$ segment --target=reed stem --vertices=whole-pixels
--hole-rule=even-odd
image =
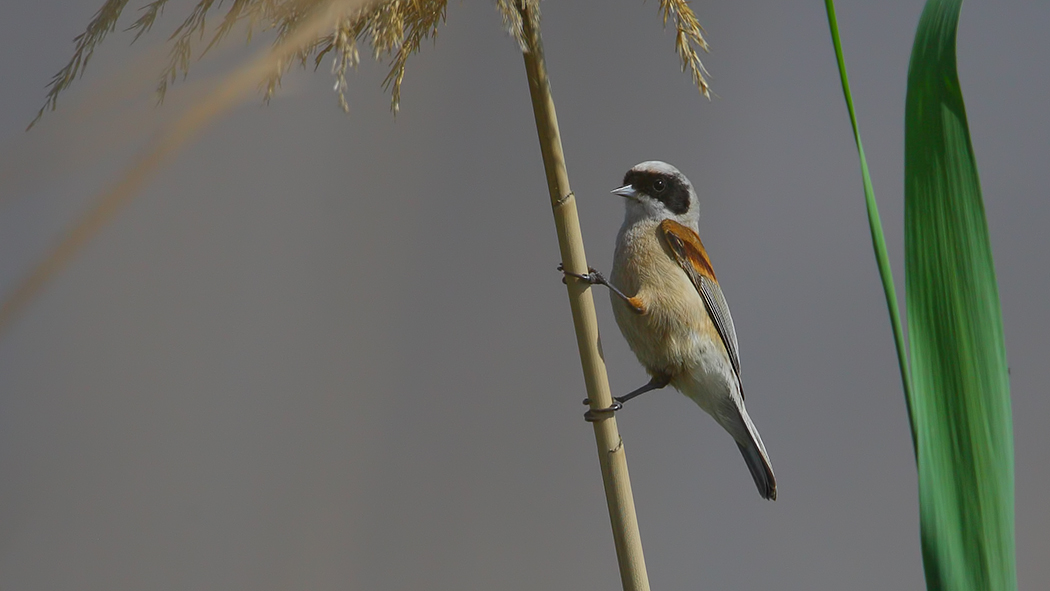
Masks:
[[[554,104],[549,85],[535,4],[527,0],[518,0],[517,6],[522,18],[526,50],[523,55],[564,268],[574,273],[586,273],[588,269],[574,195],[570,188]],[[593,424],[622,583],[624,591],[649,591],[649,586],[623,443],[613,413],[601,413],[603,417]],[[578,281],[568,280],[567,288],[588,397],[594,410],[606,408],[613,403],[600,343],[596,314],[590,286]]]

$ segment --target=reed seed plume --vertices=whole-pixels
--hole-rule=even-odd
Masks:
[[[709,52],[709,47],[703,36],[703,29],[700,25],[698,19],[686,0],[660,0],[660,8],[665,26],[669,19],[673,18],[676,31],[676,50],[682,62],[682,70],[689,72],[693,83],[703,96],[710,98],[709,87],[705,76],[708,74],[700,59],[697,48]]]
[[[340,107],[348,111],[345,95],[347,71],[359,63],[358,43],[365,42],[371,45],[373,58],[380,61],[389,59],[390,69],[382,85],[391,93],[391,108],[396,113],[399,107],[401,89],[409,56],[419,51],[423,41],[436,37],[438,27],[445,20],[447,0],[377,0],[358,3],[360,7],[301,43],[269,72],[263,85],[265,100],[269,100],[280,86],[281,76],[294,65],[318,67],[326,55],[333,53],[332,73]],[[191,64],[202,57],[243,23],[249,43],[257,32],[274,31],[274,47],[283,43],[314,15],[331,4],[331,0],[200,0],[169,36],[170,47],[168,62],[161,72],[156,85],[157,98],[160,103],[173,83],[188,75]],[[116,26],[129,0],[107,0],[82,34],[75,38],[75,48],[71,61],[50,80],[45,102],[30,127],[47,111],[56,108],[59,95],[69,88],[84,71],[94,50]],[[141,7],[141,14],[126,30],[134,33],[133,42],[152,29],[169,0],[152,0]],[[506,0],[496,0],[505,17],[516,13]]]
[[[502,16],[504,30],[517,41],[522,52],[529,53],[528,43],[525,38],[524,25],[522,14],[527,14],[534,28],[538,30],[540,17],[539,0],[494,0]]]
[[[82,75],[97,45],[103,41],[107,35],[115,29],[118,20],[128,0],[107,0],[90,21],[85,31],[74,39],[75,48],[73,56],[66,66],[53,76],[48,85],[48,91],[45,102],[34,119],[29,125],[29,129],[42,117],[45,111],[54,110],[57,106],[58,95],[70,87],[77,77]]]
[[[349,109],[345,96],[347,71],[360,62],[358,44],[364,40],[371,45],[373,59],[390,59],[390,69],[382,84],[391,93],[391,109],[396,113],[399,109],[402,85],[410,56],[419,51],[424,40],[436,38],[438,27],[446,19],[447,0],[375,0],[343,18],[330,29],[303,43],[269,74],[264,85],[264,99],[269,100],[280,86],[281,77],[294,63],[306,67],[312,59],[315,70],[329,53],[333,53],[332,72],[339,104],[345,112]],[[199,0],[168,38],[171,45],[167,64],[161,71],[156,87],[158,103],[163,100],[172,83],[188,75],[191,63],[206,54],[243,22],[248,42],[258,31],[276,31],[274,46],[281,44],[315,13],[330,4],[330,0]],[[50,81],[44,104],[29,127],[33,126],[46,112],[57,107],[58,98],[84,71],[95,49],[116,26],[129,0],[106,0],[83,33],[75,38],[73,57]],[[709,51],[702,28],[687,0],[660,0],[659,8],[665,25],[672,19],[676,32],[676,51],[681,59],[683,71],[689,72],[693,82],[704,96],[709,96],[707,74],[697,50]],[[539,22],[538,0],[495,0],[505,28],[519,43],[523,52],[527,51],[521,19],[522,13]],[[153,28],[169,0],[151,0],[140,8],[141,14],[126,30],[134,33],[133,42]],[[218,25],[209,30],[208,23],[217,20]]]

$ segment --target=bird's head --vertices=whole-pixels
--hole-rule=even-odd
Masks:
[[[626,223],[633,223],[645,220],[661,221],[667,219],[672,219],[689,227],[696,229],[699,215],[696,193],[689,180],[675,167],[660,161],[647,161],[632,167],[624,176],[623,185],[611,192],[626,199]]]

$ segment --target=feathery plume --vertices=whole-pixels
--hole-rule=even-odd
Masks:
[[[703,96],[710,98],[709,87],[705,75],[709,75],[702,63],[696,48],[708,53],[709,47],[703,36],[703,29],[700,25],[698,19],[686,0],[660,0],[660,9],[665,27],[669,18],[673,18],[676,31],[676,51],[681,58],[683,71],[688,70],[694,84]]]

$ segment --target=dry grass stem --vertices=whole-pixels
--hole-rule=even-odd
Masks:
[[[544,55],[536,0],[517,0],[525,47],[523,57],[540,147],[564,269],[574,272],[584,272],[588,268],[576,203],[569,181],[565,156]],[[605,503],[609,512],[623,591],[650,591],[624,446],[613,413],[607,413],[600,419],[592,423],[605,492]],[[566,285],[586,388],[592,411],[608,408],[613,402],[601,346],[592,289],[580,282],[570,281]]]
[[[365,0],[323,0],[314,3],[316,9],[312,17],[301,23],[294,34],[287,35],[283,42],[225,78],[209,93],[172,124],[164,129],[156,141],[143,152],[115,185],[98,196],[92,209],[66,231],[59,242],[0,304],[0,332],[4,329],[23,307],[37,295],[43,286],[77,254],[83,246],[137,194],[156,170],[167,161],[217,117],[236,105],[266,77],[299,52],[301,47],[331,30],[335,24],[368,6]]]

